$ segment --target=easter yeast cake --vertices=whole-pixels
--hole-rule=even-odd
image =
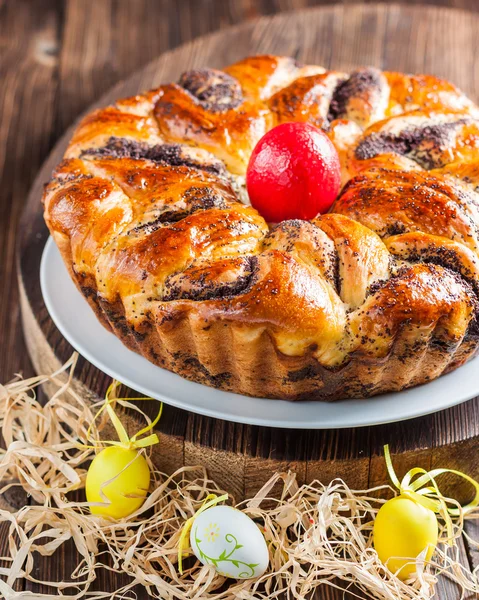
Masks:
[[[400,390],[427,382],[464,364],[478,352],[479,232],[479,109],[451,83],[429,75],[405,75],[365,67],[348,74],[300,64],[288,57],[253,56],[222,70],[200,69],[183,73],[177,81],[90,113],[80,123],[43,196],[45,219],[73,280],[103,325],[131,349],[159,366],[206,385],[253,396],[297,400],[334,400]],[[308,220],[290,219],[271,224],[249,203],[245,180],[249,159],[259,140],[274,127],[289,122],[306,122],[325,132],[336,149],[341,167],[342,189],[330,211]]]

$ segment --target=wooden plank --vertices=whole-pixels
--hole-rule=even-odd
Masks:
[[[18,369],[29,373],[30,367],[20,332],[20,317],[15,265],[16,227],[33,177],[51,146],[57,78],[57,59],[59,47],[59,1],[47,0],[33,4],[25,0],[0,4],[0,39],[2,43],[2,60],[0,64],[0,76],[2,83],[0,90],[0,177],[2,184],[0,207],[0,279],[2,283],[2,293],[0,297],[0,330],[2,337],[0,348],[0,382],[9,379]]]
[[[468,558],[469,564],[471,570],[479,569],[479,518],[469,519],[465,521],[465,530],[470,539],[470,540],[465,539],[465,546]]]
[[[477,594],[470,592],[465,592],[463,596],[458,585],[453,582],[445,576],[439,576],[436,588],[436,595],[441,600],[453,600],[457,599],[466,600],[473,600],[473,598],[477,598]],[[462,565],[468,569],[469,569],[469,557],[464,539],[460,539],[456,542],[459,550],[459,560]]]
[[[299,483],[303,483],[306,479],[306,437],[302,430],[286,430],[263,427],[248,427],[247,452],[244,465],[244,492],[246,497],[253,497],[275,472],[284,472],[291,471],[295,472]],[[277,493],[281,487],[281,483],[271,491],[271,495]]]
[[[225,489],[238,501],[244,498],[244,478],[245,444],[246,426],[225,421],[214,421],[200,415],[188,414],[187,427],[185,438],[184,457],[184,465],[201,465],[205,466],[210,477],[217,482],[219,486]]]
[[[0,3],[0,37],[2,57],[0,65],[0,176],[2,183],[0,202],[0,279],[2,286],[0,297],[0,381],[6,381],[17,371],[22,371],[28,376],[32,370],[20,331],[20,316],[15,264],[16,226],[33,177],[51,146],[55,99],[57,84],[57,59],[60,43],[60,1],[46,0],[34,4],[26,0],[14,2]],[[8,546],[7,524],[0,526],[0,556],[6,555]],[[2,499],[10,504],[15,503],[13,493]],[[14,588],[19,591],[25,586],[21,580]]]
[[[430,447],[432,439],[431,429],[428,425],[429,417],[422,418],[389,425],[383,425],[372,428],[371,435],[371,463],[369,473],[369,486],[374,487],[379,485],[390,484],[390,479],[388,475],[384,458],[384,445],[389,444],[394,467],[399,478],[403,477],[406,472],[415,467],[421,467],[425,469],[431,469],[431,452]]]
[[[307,481],[318,479],[322,484],[327,484],[336,478],[342,479],[353,489],[365,489],[368,484],[370,458],[369,453],[371,428],[358,428],[356,429],[332,430],[331,431],[321,430],[310,431],[307,435]]]

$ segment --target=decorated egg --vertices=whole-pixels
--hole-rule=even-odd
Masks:
[[[247,190],[252,206],[269,222],[278,222],[290,219],[301,219],[308,220],[329,211],[338,194],[341,181],[341,170],[339,156],[334,146],[326,134],[320,129],[308,123],[300,122],[289,122],[280,124],[269,131],[261,138],[252,153],[248,166],[246,178]]]
[[[430,560],[438,542],[438,525],[436,516],[434,512],[411,499],[405,496],[401,495],[386,502],[379,511],[375,520],[373,534],[374,546],[381,561],[386,564],[390,571],[397,574],[400,579],[405,580],[416,572],[416,565],[414,561],[419,554],[424,553],[425,560]]]
[[[229,578],[240,579],[256,578],[263,574],[267,568],[269,561],[268,549],[263,535],[259,528],[252,519],[242,512],[229,506],[222,505],[210,508],[201,513],[195,518],[190,533],[190,544],[194,554],[203,565],[212,565],[219,574]]]
[[[87,474],[85,488],[87,501],[94,504],[89,508],[93,514],[119,519],[129,516],[141,507],[147,495],[150,482],[150,472],[148,464],[144,456],[135,449],[129,449],[118,446],[112,446],[104,449],[95,457],[90,466]]]

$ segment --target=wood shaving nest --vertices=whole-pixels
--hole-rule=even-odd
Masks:
[[[270,551],[269,571],[256,580],[227,580],[191,557],[186,560],[184,575],[177,572],[177,544],[184,521],[193,515],[208,493],[223,493],[201,466],[183,468],[170,476],[157,472],[151,462],[152,476],[151,493],[142,508],[126,520],[112,522],[91,515],[86,502],[76,500],[83,495],[74,491],[83,489],[87,467],[95,451],[80,449],[79,444],[87,444],[87,430],[99,405],[93,405],[75,392],[71,383],[77,358],[75,354],[60,370],[53,374],[23,380],[19,378],[0,387],[0,427],[7,448],[0,453],[0,495],[14,485],[20,486],[30,495],[30,504],[14,512],[0,509],[0,524],[9,536],[8,555],[0,558],[0,595],[7,599],[91,598],[136,598],[139,584],[154,598],[186,600],[200,599],[308,599],[319,586],[347,588],[354,597],[387,600],[424,600],[432,597],[438,575],[442,574],[457,583],[464,592],[479,592],[477,568],[472,574],[459,563],[459,547],[446,545],[444,528],[433,561],[425,565],[418,562],[418,577],[406,584],[391,574],[380,562],[371,544],[372,522],[382,503],[380,496],[390,495],[392,489],[386,486],[364,491],[353,491],[340,479],[325,486],[317,481],[300,487],[293,473],[276,473],[255,496],[237,506],[262,526]],[[66,542],[73,543],[81,558],[69,581],[38,580],[35,576],[35,553],[53,557],[56,551]],[[94,581],[101,569],[111,570],[125,585],[115,591],[95,591]],[[47,586],[51,593],[14,592],[22,579]],[[46,382],[57,391],[43,405],[36,399],[35,388]],[[462,516],[453,523],[455,538],[464,534]],[[91,430],[97,440],[106,422],[105,418]],[[467,518],[478,518],[477,510]]]

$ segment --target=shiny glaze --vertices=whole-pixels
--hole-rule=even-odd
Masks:
[[[337,212],[353,218],[374,231],[382,237],[410,231],[421,231],[459,241],[476,252],[479,252],[479,223],[475,195],[452,181],[448,181],[422,172],[379,169],[373,168],[360,174],[349,181],[333,208],[333,212]]]

